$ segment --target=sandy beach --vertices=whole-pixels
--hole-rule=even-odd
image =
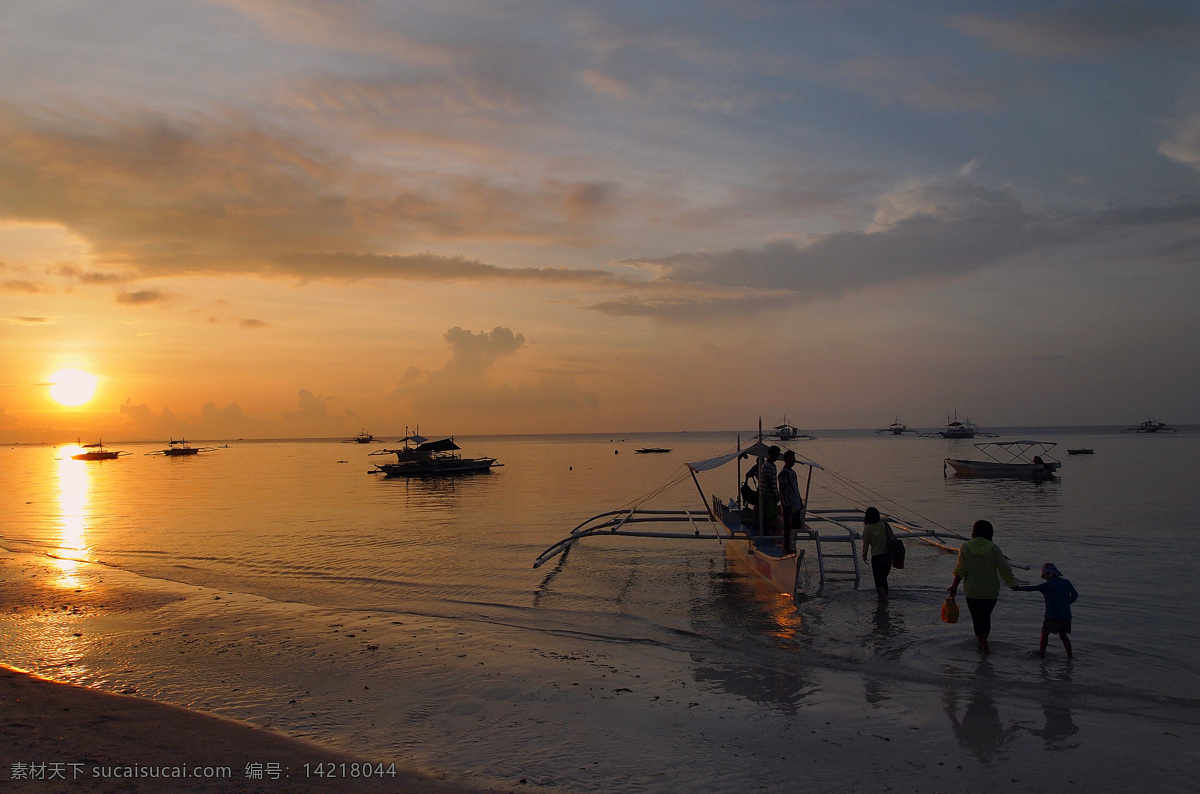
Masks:
[[[134,696],[56,681],[0,663],[0,764],[0,779],[16,791],[185,791],[189,792],[270,791],[404,791],[437,793],[477,790],[419,774],[395,762],[361,757],[242,722]],[[127,576],[93,565],[81,566],[34,555],[9,553],[0,557],[0,607],[5,625],[35,621],[76,636],[99,625],[145,625],[158,607],[185,599],[186,588],[155,581],[156,587],[136,589],[125,586]],[[59,668],[60,677],[74,677],[69,658]],[[64,627],[60,615],[72,624]]]

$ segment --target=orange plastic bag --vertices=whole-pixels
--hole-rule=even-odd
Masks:
[[[941,619],[947,623],[952,624],[958,621],[960,611],[958,605],[953,597],[948,597],[941,607]]]

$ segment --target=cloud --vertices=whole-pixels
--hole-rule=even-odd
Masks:
[[[75,265],[68,264],[52,268],[49,272],[54,275],[59,275],[84,284],[112,284],[125,283],[132,278],[128,275],[110,272],[94,271],[86,271]]]
[[[56,324],[59,320],[55,317],[16,316],[16,317],[5,318],[7,322],[14,324],[25,325],[39,325]]]
[[[597,408],[597,397],[581,390],[572,378],[560,374],[541,375],[530,381],[517,384],[498,382],[494,371],[499,361],[515,357],[526,345],[526,337],[507,328],[497,327],[490,332],[475,333],[456,326],[445,333],[444,338],[452,354],[442,369],[430,371],[413,368],[406,371],[390,396],[406,403],[417,413],[436,424],[457,416],[468,416],[481,428],[503,417],[508,426],[543,427],[541,421],[549,415]]]
[[[325,251],[382,255],[432,242],[497,241],[587,247],[601,240],[594,221],[610,218],[621,206],[615,184],[601,180],[518,180],[428,168],[428,161],[386,168],[358,166],[357,161],[230,110],[183,119],[136,109],[107,109],[102,113],[76,107],[36,116],[12,105],[0,106],[0,220],[63,226],[90,244],[95,261],[105,268],[89,274],[74,266],[60,267],[58,273],[89,283],[111,283],[126,279],[111,267],[141,275],[231,272],[281,274],[293,267],[306,277],[340,276],[320,269]],[[426,259],[434,268],[447,259]]]
[[[116,297],[117,302],[129,305],[143,305],[165,301],[171,298],[170,294],[154,289],[148,289],[139,291],[119,293]]]
[[[46,286],[28,280],[20,279],[11,279],[0,283],[0,289],[6,292],[30,294],[36,294],[53,291]]]
[[[631,258],[624,263],[653,271],[655,278],[647,287],[625,296],[592,304],[591,309],[615,316],[646,316],[672,321],[691,321],[723,316],[750,315],[822,299],[837,299],[855,291],[907,282],[940,281],[960,278],[986,268],[1016,263],[1036,255],[1053,262],[1052,251],[1063,246],[1092,246],[1116,235],[1152,256],[1196,264],[1200,199],[1159,206],[1116,206],[1093,212],[1035,213],[1026,209],[1010,189],[990,189],[961,176],[922,182],[894,191],[879,200],[873,222],[865,229],[810,236],[803,241],[778,240],[757,248],[686,252],[663,257]],[[724,296],[713,288],[726,288]]]
[[[252,318],[241,319],[240,324],[241,328],[253,329],[269,327],[270,323],[260,320]]]
[[[1167,46],[1194,47],[1200,45],[1200,24],[1193,18],[1147,3],[1110,2],[1073,4],[1066,7],[1030,13],[1005,19],[975,15],[962,15],[951,21],[953,27],[998,49],[1025,56],[1049,58],[1094,58],[1137,47],[1154,48]]]
[[[1044,93],[1044,87],[1033,79],[1010,75],[972,74],[940,57],[902,58],[875,55],[846,61],[837,68],[833,83],[872,98],[885,105],[894,103],[934,111],[998,111],[1008,106],[1016,96]]]
[[[1171,134],[1158,146],[1158,151],[1165,156],[1182,163],[1196,170],[1200,170],[1200,112],[1195,112],[1173,122]]]

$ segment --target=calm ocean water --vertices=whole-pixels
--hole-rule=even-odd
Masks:
[[[943,478],[942,458],[972,452],[971,443],[834,430],[793,444],[799,453],[878,492],[878,505],[966,534],[975,518],[991,519],[999,546],[1018,563],[1055,562],[1082,594],[1074,609],[1077,662],[1068,666],[1054,644],[1047,664],[1033,658],[1043,607],[1038,594],[1003,593],[994,620],[992,659],[980,662],[966,621],[950,627],[937,619],[955,557],[910,542],[909,565],[893,576],[893,599],[880,610],[871,587],[836,589],[795,609],[730,560],[717,543],[601,538],[583,541],[560,563],[533,570],[536,555],[588,516],[633,500],[668,480],[686,462],[732,448],[737,433],[459,438],[467,453],[493,455],[505,465],[490,474],[449,480],[389,480],[368,473],[371,447],[324,441],[243,442],[183,460],[143,456],[161,445],[113,444],[134,454],[110,462],[78,463],[53,446],[0,449],[0,547],[93,562],[135,584],[178,583],[206,596],[161,609],[148,626],[103,623],[65,649],[48,623],[3,624],[4,662],[115,691],[130,691],[261,723],[377,756],[391,753],[425,768],[507,785],[523,779],[565,789],[628,790],[784,785],[794,772],[771,749],[787,732],[861,710],[893,727],[949,736],[947,754],[982,779],[1023,741],[1088,759],[1104,731],[1079,715],[1096,712],[1194,737],[1199,720],[1200,552],[1195,523],[1200,511],[1200,432],[1126,436],[1110,428],[1007,429],[1000,440],[1030,437],[1059,442],[1060,479],[1044,483]],[[737,474],[734,467],[702,476],[706,493],[732,497]],[[754,767],[711,751],[733,741],[764,749]],[[663,508],[700,505],[691,480],[655,502]],[[845,505],[817,476],[812,507]],[[638,446],[670,447],[669,455],[636,455]],[[1094,456],[1067,456],[1067,447],[1094,447]]]

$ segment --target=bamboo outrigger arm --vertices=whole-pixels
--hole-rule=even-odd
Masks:
[[[532,565],[536,569],[560,554],[581,538],[594,536],[613,536],[711,540],[724,541],[728,536],[728,532],[722,533],[721,527],[707,511],[681,510],[645,510],[636,508],[610,511],[598,514],[581,523],[566,537],[551,546],[541,553]],[[625,527],[640,523],[687,523],[691,528],[690,532],[653,531],[630,529]],[[706,522],[709,529],[703,528]]]

